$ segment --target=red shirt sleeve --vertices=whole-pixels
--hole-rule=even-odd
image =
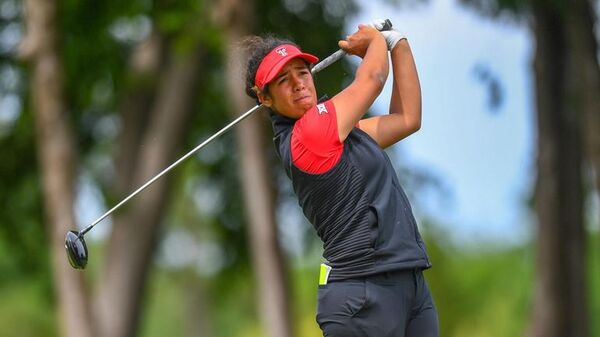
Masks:
[[[295,165],[302,170],[309,173],[316,174],[324,173],[333,167],[339,160],[343,152],[344,143],[340,142],[337,125],[336,111],[333,102],[330,100],[319,104],[308,110],[301,118],[296,121],[291,138],[291,150],[292,160]]]

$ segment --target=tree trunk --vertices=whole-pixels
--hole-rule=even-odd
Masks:
[[[97,300],[101,337],[126,337],[136,335],[140,316],[140,311],[145,283],[154,249],[157,243],[159,228],[165,209],[170,182],[168,175],[160,179],[130,202],[129,208],[117,215],[107,250],[104,277],[101,281]],[[149,114],[148,125],[133,161],[135,169],[132,180],[136,189],[174,161],[191,116],[191,105],[199,78],[201,59],[199,53],[195,52],[181,57],[173,53],[160,81],[157,96]]]
[[[116,174],[112,189],[117,197],[120,200],[137,187],[132,184],[137,162],[133,160],[138,152],[150,120],[147,116],[148,111],[152,108],[153,99],[156,92],[157,78],[160,68],[164,61],[165,55],[163,38],[156,31],[136,47],[132,55],[129,68],[127,92],[124,97],[120,107],[120,112],[122,120],[122,130],[119,135],[118,146],[116,150],[115,167]]]
[[[189,281],[183,282],[184,292],[184,298],[181,299],[184,305],[185,314],[184,321],[184,336],[189,337],[210,337],[214,336],[214,328],[210,318],[209,296],[206,292],[207,286],[198,281],[198,277],[187,277]]]
[[[582,160],[581,127],[576,70],[578,60],[574,56],[571,43],[567,36],[563,12],[552,8],[547,2],[533,2],[533,30],[537,43],[534,64],[536,91],[538,132],[538,174],[535,199],[535,208],[538,216],[537,275],[534,297],[533,314],[529,334],[533,337],[587,337],[585,293],[585,266],[583,217]]]
[[[243,187],[245,208],[249,225],[250,244],[260,306],[260,315],[268,336],[275,337],[292,337],[292,330],[288,300],[289,290],[287,276],[283,261],[284,259],[278,239],[271,180],[273,175],[267,163],[265,137],[265,123],[260,113],[255,113],[235,128],[241,161],[240,174]],[[255,104],[244,92],[245,64],[247,55],[235,46],[249,31],[253,2],[238,0],[223,0],[216,6],[215,21],[220,24],[225,33],[227,43],[226,64],[227,95],[231,98],[232,108],[236,115],[248,110]]]
[[[265,130],[260,115],[256,114],[247,119],[237,130],[238,146],[241,157],[240,174],[242,179],[245,207],[249,224],[250,244],[255,276],[257,283],[261,317],[267,332],[266,336],[277,337],[292,337],[292,330],[288,301],[289,288],[286,270],[284,268],[284,259],[278,239],[277,228],[274,217],[274,205],[271,186],[271,178],[270,171],[265,154],[265,147],[262,141]]]
[[[38,163],[41,167],[43,196],[48,232],[50,233],[53,275],[59,310],[61,336],[84,337],[93,336],[90,316],[89,303],[83,275],[69,266],[64,247],[64,242],[67,231],[76,229],[73,210],[74,188],[75,143],[68,121],[64,99],[63,68],[57,49],[56,2],[51,0],[26,0],[25,11],[27,34],[20,47],[20,56],[31,63],[31,89],[35,122]]]
[[[568,39],[572,44],[574,57],[576,58],[576,75],[579,80],[578,84],[582,102],[581,106],[584,124],[585,144],[587,159],[595,173],[595,187],[596,193],[600,193],[600,67],[598,61],[598,45],[594,31],[595,23],[595,16],[594,7],[589,0],[574,0],[568,7],[568,14],[566,23]]]

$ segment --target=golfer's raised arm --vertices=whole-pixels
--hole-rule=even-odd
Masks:
[[[403,37],[398,39],[390,52],[391,56],[393,76],[393,88],[388,115],[371,117],[360,121],[360,128],[367,133],[383,148],[390,146],[420,129],[421,123],[421,91],[416,66],[414,60],[408,41]],[[386,35],[386,39],[390,44],[390,38]],[[397,31],[392,34],[399,34]]]
[[[336,107],[337,115],[337,124],[340,141],[344,141],[352,129],[363,116],[372,104],[383,88],[389,71],[388,67],[387,46],[386,42],[380,32],[373,28],[365,25],[360,25],[358,31],[339,43],[340,47],[350,54],[357,55],[363,59],[357,70],[354,81],[346,88],[331,99]]]

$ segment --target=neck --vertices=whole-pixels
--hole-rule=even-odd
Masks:
[[[288,128],[294,124],[296,120],[286,117],[277,113],[270,109],[269,110],[270,116],[274,133],[276,136],[281,132]]]

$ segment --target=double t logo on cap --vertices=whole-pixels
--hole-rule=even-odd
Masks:
[[[276,50],[276,54],[277,53],[283,57],[287,56],[287,52],[286,48],[282,47],[284,48],[280,48]]]

